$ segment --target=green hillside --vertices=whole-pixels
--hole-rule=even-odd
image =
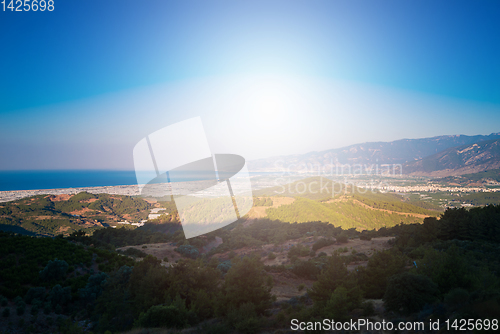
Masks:
[[[269,219],[292,223],[297,222],[301,223],[312,221],[318,221],[327,222],[345,229],[354,228],[358,230],[371,229],[378,229],[382,227],[391,227],[401,223],[407,224],[416,223],[421,223],[424,218],[395,213],[391,213],[364,207],[357,203],[351,198],[344,200],[330,203],[314,201],[306,198],[298,198],[291,205],[283,205],[277,208],[270,208],[266,210],[267,216]]]
[[[126,196],[103,194],[92,194],[83,192],[64,200],[52,195],[40,195],[0,204],[0,230],[30,235],[53,236],[60,234],[68,235],[75,231],[84,229],[89,233],[104,226],[109,223],[123,220],[138,221],[147,217],[151,205],[147,201]]]
[[[352,192],[352,186],[347,187],[343,184],[330,180],[324,177],[312,177],[286,184],[264,189],[261,189],[253,192],[255,196],[267,196],[300,197],[315,200],[319,200],[328,199],[347,192]]]

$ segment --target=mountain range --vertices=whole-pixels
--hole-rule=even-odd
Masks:
[[[468,136],[464,135],[450,135],[416,139],[403,139],[390,142],[371,142],[352,145],[341,148],[296,155],[282,156],[250,161],[248,165],[251,171],[281,171],[285,169],[291,171],[315,171],[320,165],[325,171],[340,165],[361,166],[369,166],[391,164],[403,164],[403,173],[413,175],[444,176],[457,175],[477,172],[500,167],[500,159],[498,148],[500,132],[487,135]]]
[[[404,174],[415,175],[420,175],[438,177],[443,177],[481,172],[494,169],[500,168],[500,140],[483,141],[472,144],[455,147],[444,150],[438,153],[419,160],[406,163],[403,167]]]

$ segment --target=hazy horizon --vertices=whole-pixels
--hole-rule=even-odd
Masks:
[[[258,1],[247,3],[230,3],[219,1],[198,4],[157,1],[151,0],[145,8],[137,8],[134,2],[121,2],[119,13],[112,4],[94,1],[62,3],[52,12],[4,13],[0,27],[10,33],[0,36],[0,42],[10,50],[0,55],[0,170],[37,169],[100,169],[133,170],[132,150],[135,144],[150,133],[185,119],[201,116],[212,153],[235,153],[250,160],[338,148],[360,143],[463,134],[470,135],[497,133],[500,119],[500,36],[491,32],[500,30],[498,2],[401,2],[367,3],[359,7],[355,1],[314,1],[310,2]],[[107,19],[90,21],[94,5],[99,5],[99,16]],[[36,27],[38,35],[30,33]]]

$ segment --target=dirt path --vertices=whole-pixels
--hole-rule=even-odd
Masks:
[[[428,215],[413,213],[407,213],[394,211],[383,209],[374,208],[367,205],[355,199],[353,199],[353,202],[360,205],[361,206],[368,209],[380,211],[385,212],[392,214],[397,214],[401,215],[410,216],[418,218],[425,218],[429,217]]]
[[[341,196],[341,197],[327,201],[326,203],[345,202],[351,200],[356,204],[360,205],[364,208],[377,211],[386,212],[392,214],[397,214],[401,215],[414,217],[419,218],[425,218],[429,217],[428,215],[413,213],[409,213],[394,211],[384,209],[380,209],[369,206],[362,202],[353,198],[348,197],[344,196]]]

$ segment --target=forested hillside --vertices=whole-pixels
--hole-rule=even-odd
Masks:
[[[75,231],[83,229],[90,233],[110,223],[127,220],[132,222],[147,218],[151,204],[143,200],[126,196],[103,194],[92,194],[83,192],[73,196],[65,195],[56,196],[50,195],[40,195],[0,204],[0,230],[8,231],[30,235],[55,236],[60,234],[67,235]]]
[[[0,278],[1,326],[12,331],[78,333],[88,328],[97,333],[125,331],[134,327],[141,328],[160,327],[179,329],[190,327],[202,333],[256,333],[290,329],[290,320],[313,321],[324,318],[349,319],[380,317],[392,322],[437,319],[497,319],[500,315],[500,222],[500,205],[471,209],[448,209],[440,219],[431,216],[418,224],[403,224],[360,232],[324,222],[284,223],[277,220],[258,219],[248,226],[241,220],[208,235],[186,240],[181,231],[169,234],[139,230],[101,229],[90,237],[79,231],[66,238],[37,238],[0,233]],[[175,244],[176,249],[184,258],[175,263],[148,255],[141,251],[128,253],[137,260],[119,254],[111,250],[118,245],[142,244],[155,242]],[[297,297],[277,301],[273,294],[288,286],[285,276],[296,282],[308,282],[296,285]],[[373,251],[373,242],[392,235],[391,250]],[[202,249],[217,237],[221,237],[224,242],[207,253]],[[329,209],[329,205],[338,204],[299,199],[298,203],[306,203]],[[263,265],[267,261],[285,255],[285,262],[280,265]],[[359,251],[350,246],[364,243],[369,251]]]

